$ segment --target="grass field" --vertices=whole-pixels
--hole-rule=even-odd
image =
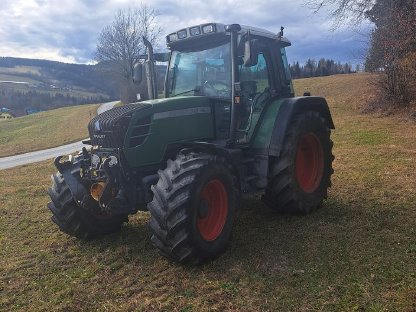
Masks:
[[[313,94],[327,96],[337,129],[333,133],[335,161],[333,183],[329,198],[318,212],[305,217],[280,215],[272,212],[259,202],[252,199],[244,200],[242,213],[234,228],[232,243],[224,254],[213,262],[200,267],[183,266],[170,263],[158,255],[149,242],[147,225],[148,213],[134,215],[120,233],[90,242],[83,242],[62,234],[49,220],[50,214],[45,207],[48,200],[46,190],[50,183],[49,176],[54,170],[50,162],[0,171],[0,192],[2,199],[0,210],[0,311],[70,311],[87,310],[110,311],[318,311],[416,311],[416,208],[416,178],[414,173],[416,169],[416,125],[391,118],[380,118],[360,114],[356,108],[368,97],[368,82],[372,78],[366,75],[349,75],[296,81],[296,90],[301,93],[308,88]]]
[[[98,105],[94,104],[92,105],[86,105],[67,107],[43,112],[13,119],[0,121],[0,157],[18,154],[47,148],[78,141],[88,137],[87,125],[90,119],[95,116]]]

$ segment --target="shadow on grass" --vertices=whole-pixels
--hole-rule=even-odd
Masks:
[[[293,269],[309,260],[331,258],[330,255],[339,254],[340,248],[351,243],[348,236],[351,231],[347,229],[360,218],[359,214],[353,213],[347,205],[334,199],[326,202],[321,209],[308,216],[295,216],[279,214],[269,209],[259,200],[248,199],[243,202],[243,206],[241,214],[234,224],[233,237],[226,251],[215,260],[198,267],[199,270],[214,270],[218,268],[218,273],[235,268],[236,263],[251,270],[256,267],[272,269],[273,265],[280,266],[293,264]],[[89,254],[106,252],[106,262],[119,261],[121,257],[125,263],[140,263],[144,265],[153,263],[157,257],[163,259],[152,245],[150,241],[150,232],[147,225],[148,213],[141,213],[138,218],[134,216],[131,222],[123,227],[122,231],[97,240],[85,242],[79,241],[80,251]],[[172,263],[165,261],[170,265],[177,265]]]
[[[365,310],[371,310],[372,302],[379,302],[385,290],[397,286],[394,281],[401,280],[405,290],[412,281],[412,253],[406,254],[409,245],[397,243],[398,237],[412,237],[411,227],[397,227],[407,218],[403,209],[403,220],[393,206],[381,208],[381,203],[359,197],[345,201],[334,193],[321,209],[310,215],[304,216],[280,215],[269,209],[259,201],[250,199],[243,202],[242,212],[233,229],[233,238],[224,253],[214,260],[199,266],[183,265],[170,262],[158,254],[150,242],[150,233],[147,226],[149,215],[144,213],[132,217],[132,221],[119,232],[97,240],[86,242],[74,240],[77,252],[81,257],[76,260],[91,274],[92,280],[88,279],[88,283],[107,281],[98,287],[104,289],[110,287],[122,292],[127,300],[146,299],[148,304],[164,302],[169,307],[194,300],[197,307],[202,299],[224,307],[231,302],[242,309],[248,304],[254,311],[262,305],[265,310],[301,310],[304,304],[318,307],[327,306],[329,310],[350,310],[351,304],[356,303]],[[89,291],[79,290],[86,296]],[[110,291],[108,297],[113,298]]]

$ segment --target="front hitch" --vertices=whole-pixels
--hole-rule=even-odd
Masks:
[[[99,204],[103,209],[112,213],[125,214],[132,213],[131,207],[128,201],[124,195],[123,190],[116,185],[120,183],[121,177],[120,172],[122,171],[118,162],[114,163],[112,157],[108,157],[103,163],[102,167],[107,178],[103,188],[101,196],[99,198]]]
[[[104,187],[98,201],[101,207],[107,207],[110,202],[115,196],[116,185],[115,180],[115,171],[117,165],[114,165],[110,167],[111,158],[107,158],[104,162],[103,165],[103,169],[107,178],[105,184],[104,182]]]
[[[83,151],[81,158],[74,161],[62,161],[63,156],[57,157],[54,162],[55,166],[62,175],[71,193],[73,198],[79,207],[88,211],[94,214],[127,214],[131,213],[131,209],[123,192],[118,186],[117,179],[119,179],[120,168],[118,164],[110,165],[112,159],[107,157],[101,166],[105,174],[105,181],[100,181],[96,182],[81,175],[80,172],[84,172],[83,164],[83,160],[90,158],[88,151],[86,156]],[[97,193],[96,185],[100,186],[101,190]]]

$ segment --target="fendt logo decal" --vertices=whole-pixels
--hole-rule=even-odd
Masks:
[[[157,113],[154,114],[154,120],[169,118],[179,117],[200,114],[206,114],[211,113],[211,108],[209,107],[195,107],[191,108],[176,110]]]

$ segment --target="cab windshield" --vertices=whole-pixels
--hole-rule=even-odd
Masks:
[[[231,99],[231,72],[230,49],[230,42],[222,45],[200,51],[173,51],[171,57],[168,74],[167,97],[199,95],[220,98]]]

